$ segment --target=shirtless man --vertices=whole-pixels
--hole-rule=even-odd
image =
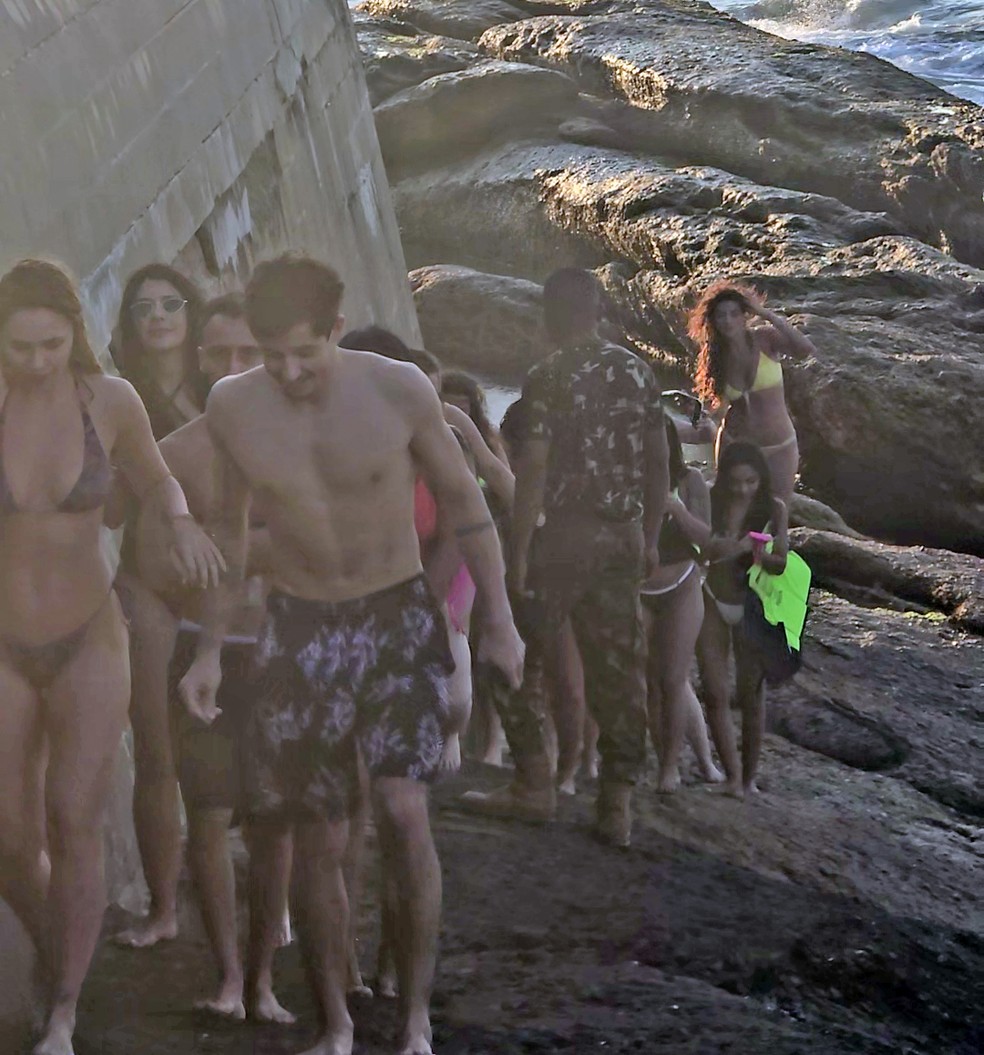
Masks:
[[[506,600],[502,555],[484,499],[443,416],[440,401],[426,378],[415,367],[340,347],[342,282],[330,267],[290,254],[259,266],[247,290],[247,320],[263,351],[265,368],[222,381],[210,395],[206,416],[218,456],[216,531],[240,578],[245,561],[247,515],[250,493],[263,503],[271,550],[270,594],[257,652],[261,681],[249,735],[254,851],[269,854],[294,834],[294,895],[309,976],[321,1014],[321,1035],[307,1055],[351,1055],[354,1029],[345,1002],[348,908],[341,867],[351,803],[357,787],[356,744],[369,771],[380,843],[391,874],[399,875],[398,966],[402,1008],[401,1055],[430,1054],[429,1000],[435,962],[441,895],[440,870],[429,827],[426,783],[437,773],[447,712],[447,680],[451,665],[444,623],[423,577],[413,519],[414,480],[423,474],[448,522],[454,523],[464,557],[489,602],[483,654],[514,686],[521,682],[524,650]],[[181,684],[189,708],[205,717],[214,712],[222,643],[239,585],[231,581],[207,593],[198,656]]]
[[[263,582],[255,575],[244,584],[223,655],[223,680],[220,712],[207,725],[194,715],[178,713],[174,716],[174,744],[179,781],[188,819],[188,858],[206,930],[221,975],[217,993],[195,1005],[201,1010],[236,1020],[245,1018],[247,1005],[252,1016],[262,1021],[292,1022],[294,1018],[279,1005],[272,991],[272,965],[276,947],[282,943],[282,932],[265,932],[258,926],[260,913],[252,912],[247,989],[244,1003],[244,974],[238,939],[235,880],[227,832],[241,801],[241,751],[244,728],[253,698],[248,669],[263,613]],[[143,578],[165,600],[154,626],[153,654],[172,655],[168,697],[175,702],[177,682],[194,657],[200,596],[176,589],[168,569],[159,566],[161,551],[155,534],[143,520],[138,529],[138,555]],[[246,322],[243,296],[232,293],[209,302],[202,312],[198,340],[199,365],[210,384],[260,365],[263,358]],[[214,452],[204,414],[164,438],[158,445],[170,470],[181,483],[195,516],[204,521],[213,503]],[[268,890],[280,901],[283,922],[290,868],[290,844],[275,857],[259,859],[251,855],[252,890]],[[261,528],[250,531],[251,557],[261,559],[265,532]]]

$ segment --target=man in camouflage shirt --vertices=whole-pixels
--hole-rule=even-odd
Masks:
[[[517,469],[515,506],[509,546],[508,581],[519,626],[528,644],[523,688],[516,693],[500,682],[492,693],[517,767],[514,784],[487,794],[467,793],[466,804],[484,812],[548,819],[555,810],[555,794],[536,700],[545,652],[569,616],[583,657],[587,704],[600,729],[601,778],[598,802],[598,834],[611,844],[628,845],[630,830],[630,794],[645,760],[646,714],[645,647],[639,591],[647,567],[656,564],[656,542],[668,490],[667,450],[659,387],[651,368],[636,355],[598,337],[602,290],[591,272],[565,268],[551,275],[544,287],[544,317],[547,333],[557,350],[530,372],[522,395],[528,411],[528,429]]]

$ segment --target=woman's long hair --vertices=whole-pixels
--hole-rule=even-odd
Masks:
[[[696,395],[713,406],[721,405],[724,386],[725,352],[713,319],[714,310],[722,301],[735,300],[746,314],[750,313],[750,305],[761,307],[765,299],[752,287],[727,280],[718,280],[711,284],[702,294],[688,317],[688,335],[697,346],[698,352],[694,375],[694,384]]]
[[[463,396],[468,400],[469,406],[468,415],[476,426],[486,443],[490,445],[494,440],[494,431],[489,418],[486,395],[478,381],[466,372],[455,370],[444,371],[441,379],[442,397],[448,394]]]
[[[710,492],[712,529],[719,532],[723,526],[725,513],[730,497],[727,481],[730,472],[739,465],[746,465],[759,476],[759,487],[746,515],[743,527],[744,531],[760,531],[773,517],[773,497],[770,471],[766,460],[759,446],[746,442],[734,442],[726,445],[721,453],[715,480]]]
[[[200,369],[195,344],[204,302],[201,292],[191,280],[169,265],[155,262],[134,272],[127,281],[121,302],[118,321],[119,346],[114,351],[113,358],[121,375],[132,383],[146,406],[157,436],[181,425],[181,421],[169,422],[174,415],[167,396],[154,381],[131,309],[142,285],[147,281],[161,281],[169,283],[186,302],[187,334],[183,351],[184,363],[184,383],[190,386],[197,404],[204,409],[209,387],[207,379]]]
[[[18,310],[47,309],[63,317],[71,324],[73,332],[72,347],[69,364],[78,374],[94,374],[104,372],[91,346],[86,329],[81,301],[73,279],[61,265],[48,261],[36,259],[25,259],[14,265],[0,280],[0,329]]]

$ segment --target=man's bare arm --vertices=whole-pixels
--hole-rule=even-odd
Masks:
[[[525,589],[529,550],[536,525],[543,510],[550,446],[550,439],[531,439],[524,443],[516,468],[516,489],[510,540],[507,579],[510,588],[520,592]]]

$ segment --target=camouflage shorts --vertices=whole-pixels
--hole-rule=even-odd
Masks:
[[[304,600],[273,591],[268,600],[268,616],[257,645],[257,696],[247,733],[247,782],[249,810],[254,814],[314,814],[337,820],[348,815],[357,784],[357,747],[371,777],[400,777],[429,782],[436,774],[449,714],[446,680],[454,669],[444,620],[422,576],[354,601],[332,603]]]

